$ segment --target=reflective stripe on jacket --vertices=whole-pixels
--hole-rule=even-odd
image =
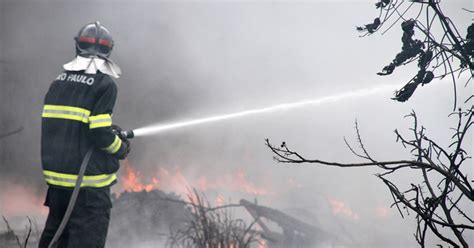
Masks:
[[[82,71],[64,71],[52,83],[45,97],[42,118],[41,152],[43,173],[46,181],[49,185],[66,188],[74,187],[83,157],[89,148],[93,147],[94,151],[88,165],[81,187],[106,187],[115,183],[117,178],[115,174],[119,167],[118,155],[125,150],[121,140],[112,130],[112,114],[117,94],[117,88],[110,76],[101,73],[93,74],[87,74]]]
[[[66,174],[60,173],[44,170],[43,172],[46,182],[51,185],[66,187],[74,187],[76,183],[78,176],[73,174]],[[117,179],[116,174],[102,174],[104,175],[84,176],[80,187],[102,187],[107,186]]]

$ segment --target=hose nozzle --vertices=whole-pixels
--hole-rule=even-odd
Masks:
[[[133,130],[123,130],[121,131],[120,131],[118,135],[121,137],[119,138],[126,139],[130,139],[134,138],[135,135],[134,134]]]

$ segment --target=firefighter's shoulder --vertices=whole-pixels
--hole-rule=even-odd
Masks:
[[[103,73],[99,73],[101,72],[97,73],[96,80],[100,86],[100,88],[117,88],[116,82],[115,81],[110,75]]]

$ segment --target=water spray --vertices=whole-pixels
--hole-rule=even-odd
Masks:
[[[393,90],[394,85],[384,85],[375,87],[357,90],[357,91],[346,92],[333,95],[313,99],[309,99],[295,102],[279,104],[261,108],[253,109],[227,114],[200,118],[192,120],[163,124],[160,123],[132,130],[124,131],[120,131],[119,137],[130,139],[134,137],[154,135],[162,132],[176,129],[186,127],[232,119],[249,116],[288,110],[310,106],[315,106],[327,103],[336,102],[349,98],[363,97],[386,91]]]

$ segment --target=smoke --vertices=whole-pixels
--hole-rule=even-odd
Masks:
[[[397,71],[393,77],[380,78],[374,74],[398,52],[400,33],[395,29],[381,37],[358,38],[353,28],[377,13],[372,12],[373,3],[325,2],[265,2],[225,3],[221,2],[115,1],[0,1],[0,97],[0,134],[24,126],[23,132],[0,140],[0,186],[15,182],[42,199],[46,187],[42,178],[39,145],[42,102],[50,83],[62,70],[61,65],[74,57],[73,37],[83,24],[98,20],[110,29],[116,42],[112,57],[121,67],[124,74],[118,81],[119,94],[113,120],[125,129],[147,126],[151,123],[172,123],[176,120],[192,120],[221,113],[232,113],[280,103],[298,102],[302,99],[315,99],[382,85],[395,85],[408,81],[415,68]],[[283,141],[306,156],[345,162],[356,160],[345,147],[342,137],[353,140],[353,122],[357,118],[366,146],[377,159],[410,158],[408,152],[394,142],[393,129],[406,130],[412,123],[402,117],[414,108],[429,131],[442,140],[449,139],[447,130],[453,123],[445,116],[452,108],[452,86],[433,81],[429,86],[419,88],[410,102],[402,104],[390,101],[391,92],[381,91],[371,96],[346,99],[312,108],[296,108],[267,115],[255,115],[165,132],[160,135],[132,140],[132,152],[128,160],[146,181],[152,182],[152,176],[161,175],[159,167],[172,172],[176,167],[188,181],[198,178],[214,181],[241,170],[245,171],[245,179],[255,186],[276,193],[265,195],[240,194],[232,189],[220,191],[222,183],[211,192],[238,201],[240,197],[257,198],[259,203],[281,209],[302,208],[318,216],[318,224],[334,231],[339,230],[334,221],[358,223],[350,233],[374,244],[396,243],[404,247],[414,244],[407,219],[401,221],[396,210],[389,208],[391,198],[374,175],[375,169],[338,169],[314,165],[296,166],[275,164],[270,151],[263,145],[265,137],[276,143]],[[454,13],[469,2],[462,1],[448,4],[445,12]],[[452,15],[455,22],[465,28],[470,22],[469,17]],[[6,199],[22,193],[13,193],[0,187],[0,199]],[[341,207],[337,215],[333,214],[334,204]],[[347,216],[342,213],[358,214],[357,220]],[[402,180],[412,180],[414,175],[403,175]],[[399,233],[387,233],[385,229],[395,230]],[[0,214],[7,208],[1,204]]]

